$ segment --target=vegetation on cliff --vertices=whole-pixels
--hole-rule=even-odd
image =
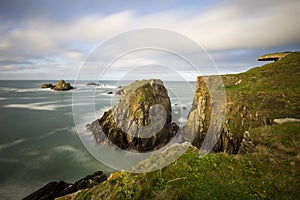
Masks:
[[[217,153],[213,153],[201,158],[197,149],[191,147],[185,154],[168,166],[159,171],[142,174],[135,174],[123,172],[116,172],[106,181],[90,189],[82,190],[76,193],[59,198],[62,199],[229,199],[298,199],[300,195],[298,187],[300,183],[300,122],[290,122],[279,124],[272,123],[277,118],[300,118],[299,92],[300,88],[300,53],[296,52],[286,56],[276,62],[252,69],[244,73],[222,76],[225,87],[227,98],[227,113],[224,127],[227,131],[219,144]],[[237,152],[245,134],[250,137],[254,147],[252,152],[247,151],[242,154]],[[151,158],[142,164],[151,164]],[[220,151],[232,152],[237,154],[229,154]],[[228,142],[225,149],[223,141]],[[236,143],[231,143],[233,137]]]

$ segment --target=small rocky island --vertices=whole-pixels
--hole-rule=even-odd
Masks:
[[[46,89],[44,88],[48,88],[58,91],[63,91],[70,90],[74,89],[73,85],[72,87],[71,84],[66,82],[63,80],[59,80],[56,85],[54,85],[51,83],[45,83],[41,85],[41,88]]]

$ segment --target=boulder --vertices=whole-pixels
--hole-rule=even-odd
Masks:
[[[46,88],[51,88],[52,89],[53,88],[53,84],[49,83],[45,83],[41,85],[41,88],[45,89]]]
[[[88,130],[92,131],[96,143],[104,143],[112,145],[113,144],[122,149],[143,151],[147,151],[159,148],[164,145],[177,133],[178,127],[176,124],[172,123],[171,105],[167,90],[164,86],[162,81],[157,79],[136,81],[128,86],[122,88],[122,96],[117,105],[103,114],[101,118],[95,121],[91,124],[87,126]]]
[[[68,83],[63,80],[59,80],[56,85],[54,85],[53,89],[58,91],[62,91],[74,89],[70,84],[71,83]]]

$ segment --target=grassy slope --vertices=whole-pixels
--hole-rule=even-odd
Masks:
[[[300,193],[299,189],[300,181],[300,123],[288,123],[281,125],[273,125],[253,127],[251,134],[253,141],[257,146],[255,153],[243,155],[232,155],[221,153],[212,154],[200,159],[198,151],[191,148],[175,162],[160,171],[143,174],[131,174],[123,172],[117,173],[114,178],[91,189],[78,192],[72,199],[229,199],[300,199]],[[300,53],[293,53],[280,61],[252,69],[244,73],[230,76],[243,80],[238,86],[226,86],[228,101],[236,105],[246,105],[252,110],[258,111],[270,119],[281,117],[295,117],[300,118],[299,96],[300,82]],[[72,196],[66,196],[60,199],[70,199]]]
[[[270,119],[281,117],[293,117],[300,118],[300,105],[298,102],[300,95],[299,91],[300,87],[300,52],[296,52],[276,62],[265,65],[261,67],[254,68],[244,73],[234,75],[230,75],[242,80],[241,84],[234,86],[234,85],[226,87],[227,97],[232,101],[249,106],[253,110],[259,111],[263,115]]]

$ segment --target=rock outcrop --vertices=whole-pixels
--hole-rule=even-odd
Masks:
[[[113,144],[122,149],[143,151],[147,151],[159,148],[167,143],[177,132],[179,128],[175,123],[171,123],[172,118],[171,109],[171,105],[167,90],[164,86],[162,81],[157,79],[148,80],[136,81],[128,86],[122,88],[122,96],[117,105],[108,111],[104,113],[102,117],[91,124],[87,125],[88,129],[93,133],[96,143],[104,143]]]
[[[291,52],[281,52],[283,53],[278,53],[268,54],[261,56],[258,58],[258,61],[277,61],[291,54]]]
[[[51,182],[47,184],[46,185],[35,192],[24,198],[24,200],[43,200],[54,199],[58,197],[73,193],[77,191],[82,189],[91,188],[96,185],[106,180],[108,176],[101,171],[98,171],[81,179],[77,181],[73,184],[64,182],[65,181],[55,182]]]
[[[243,154],[250,153],[254,152],[255,146],[253,143],[251,137],[250,139],[250,135],[248,131],[246,131],[243,136],[243,137],[240,148],[239,149],[238,153]]]

